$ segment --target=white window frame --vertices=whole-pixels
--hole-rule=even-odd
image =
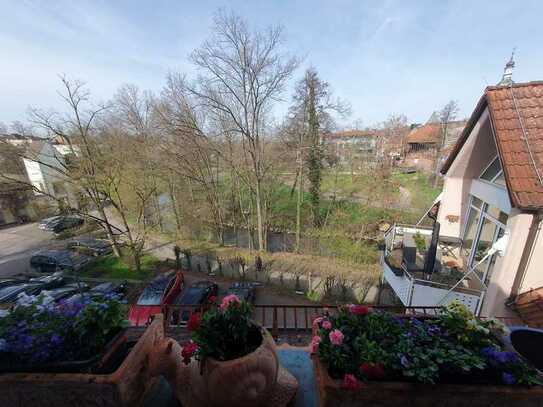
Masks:
[[[506,186],[496,183],[495,180],[503,174],[503,166],[500,159],[499,154],[496,154],[492,160],[491,159],[489,163],[480,173],[478,180],[506,189]],[[500,169],[496,175],[489,181],[482,178],[482,176],[486,171],[497,159],[500,165]]]
[[[464,239],[467,226],[467,221],[472,210],[478,211],[480,215],[476,228],[476,232],[471,246],[469,256],[466,263],[468,269],[472,267],[476,251],[476,247],[479,243],[480,235],[485,217],[497,226],[493,236],[493,242],[495,242],[501,228],[502,229],[506,230],[506,225],[486,212],[486,208],[491,205],[480,198],[476,197],[483,202],[481,209],[473,205],[473,201],[474,195],[470,195],[470,200],[468,209],[462,232],[462,242]],[[489,267],[492,261],[488,260],[481,280],[485,283],[489,271]]]

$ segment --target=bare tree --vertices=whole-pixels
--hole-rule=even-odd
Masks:
[[[107,195],[100,181],[99,175],[101,163],[100,143],[96,140],[96,122],[108,107],[104,105],[92,106],[90,100],[90,94],[83,82],[76,80],[70,80],[62,75],[61,80],[64,89],[59,94],[68,108],[68,113],[64,115],[57,112],[50,112],[34,108],[30,109],[30,122],[42,130],[51,138],[55,138],[66,146],[67,150],[65,155],[55,154],[46,162],[42,161],[38,163],[54,172],[62,181],[72,186],[75,192],[83,191],[98,212],[98,216],[94,216],[87,210],[71,206],[73,210],[78,211],[87,217],[97,220],[106,232],[108,237],[113,243],[113,249],[116,256],[120,254],[114,229],[118,229],[110,221],[105,211]],[[24,156],[28,159],[36,161],[35,157]],[[53,200],[57,198],[47,193]],[[26,128],[21,124],[22,131]]]
[[[191,59],[201,73],[196,84],[190,87],[190,91],[216,120],[222,122],[226,129],[239,137],[242,145],[249,176],[247,184],[254,195],[258,243],[260,250],[265,250],[265,216],[263,184],[266,166],[265,161],[264,140],[271,107],[280,97],[287,81],[298,64],[296,59],[283,56],[280,52],[282,33],[281,27],[272,27],[262,32],[251,32],[246,22],[239,17],[220,11],[215,17],[212,37],[191,55]]]
[[[448,131],[449,123],[455,120],[457,116],[459,109],[458,102],[454,100],[450,100],[439,112],[439,116],[441,127],[440,137],[436,148],[435,157],[434,180],[433,185],[435,189],[438,184],[439,179],[438,175],[442,150],[446,142]]]

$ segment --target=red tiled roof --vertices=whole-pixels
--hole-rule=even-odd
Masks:
[[[539,178],[543,173],[543,81],[515,84],[511,87],[507,86],[495,86],[486,88],[463,133],[441,171],[446,173],[468,137],[484,108],[488,106],[496,142],[508,188],[513,206],[527,210],[543,209],[543,186]]]
[[[412,130],[406,138],[406,142],[411,144],[416,143],[416,144],[429,143],[438,143],[441,129],[439,124],[430,123],[416,128]]]

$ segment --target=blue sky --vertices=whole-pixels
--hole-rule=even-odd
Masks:
[[[513,47],[517,47],[514,79],[518,82],[543,79],[543,1],[364,1],[360,0],[248,1],[44,1],[0,0],[2,20],[0,27],[0,122],[10,123],[14,120],[25,120],[28,106],[60,109],[62,105],[56,93],[59,86],[58,73],[87,81],[95,100],[107,100],[123,83],[134,83],[143,88],[159,92],[168,71],[180,71],[192,76],[194,72],[187,55],[208,36],[214,12],[220,7],[227,7],[243,17],[256,28],[278,23],[284,26],[287,51],[305,57],[294,78],[303,75],[303,68],[312,64],[332,86],[336,96],[351,102],[353,113],[349,121],[361,119],[366,126],[385,120],[392,113],[405,113],[410,122],[424,122],[431,112],[452,99],[459,100],[462,116],[469,115],[485,86],[494,84],[500,79],[504,65]],[[284,104],[275,110],[279,117],[290,99],[287,92]]]

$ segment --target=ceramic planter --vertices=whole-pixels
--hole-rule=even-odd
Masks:
[[[236,407],[269,406],[277,407],[284,406],[295,396],[298,386],[297,380],[280,365],[275,350],[275,344],[272,337],[266,330],[262,328],[263,336],[261,345],[252,353],[237,359],[226,361],[219,361],[208,358],[201,366],[199,362],[193,360],[187,367],[182,361],[181,352],[182,348],[175,340],[167,338],[156,348],[151,356],[150,367],[153,375],[162,375],[167,379],[183,406],[231,406]]]
[[[149,374],[148,366],[149,354],[157,342],[164,337],[163,319],[161,315],[155,318],[117,369],[110,374],[54,373],[10,373],[0,375],[0,407],[18,407],[22,406],[43,407],[88,407],[139,406],[147,390],[153,385],[154,381]]]
[[[515,386],[439,384],[435,385],[401,382],[369,382],[357,390],[349,390],[342,388],[341,382],[330,377],[326,367],[316,355],[312,355],[321,403],[321,407],[349,407],[353,406],[378,407],[390,407],[394,406],[411,407],[512,407],[543,407],[543,390],[540,386],[530,388]]]

